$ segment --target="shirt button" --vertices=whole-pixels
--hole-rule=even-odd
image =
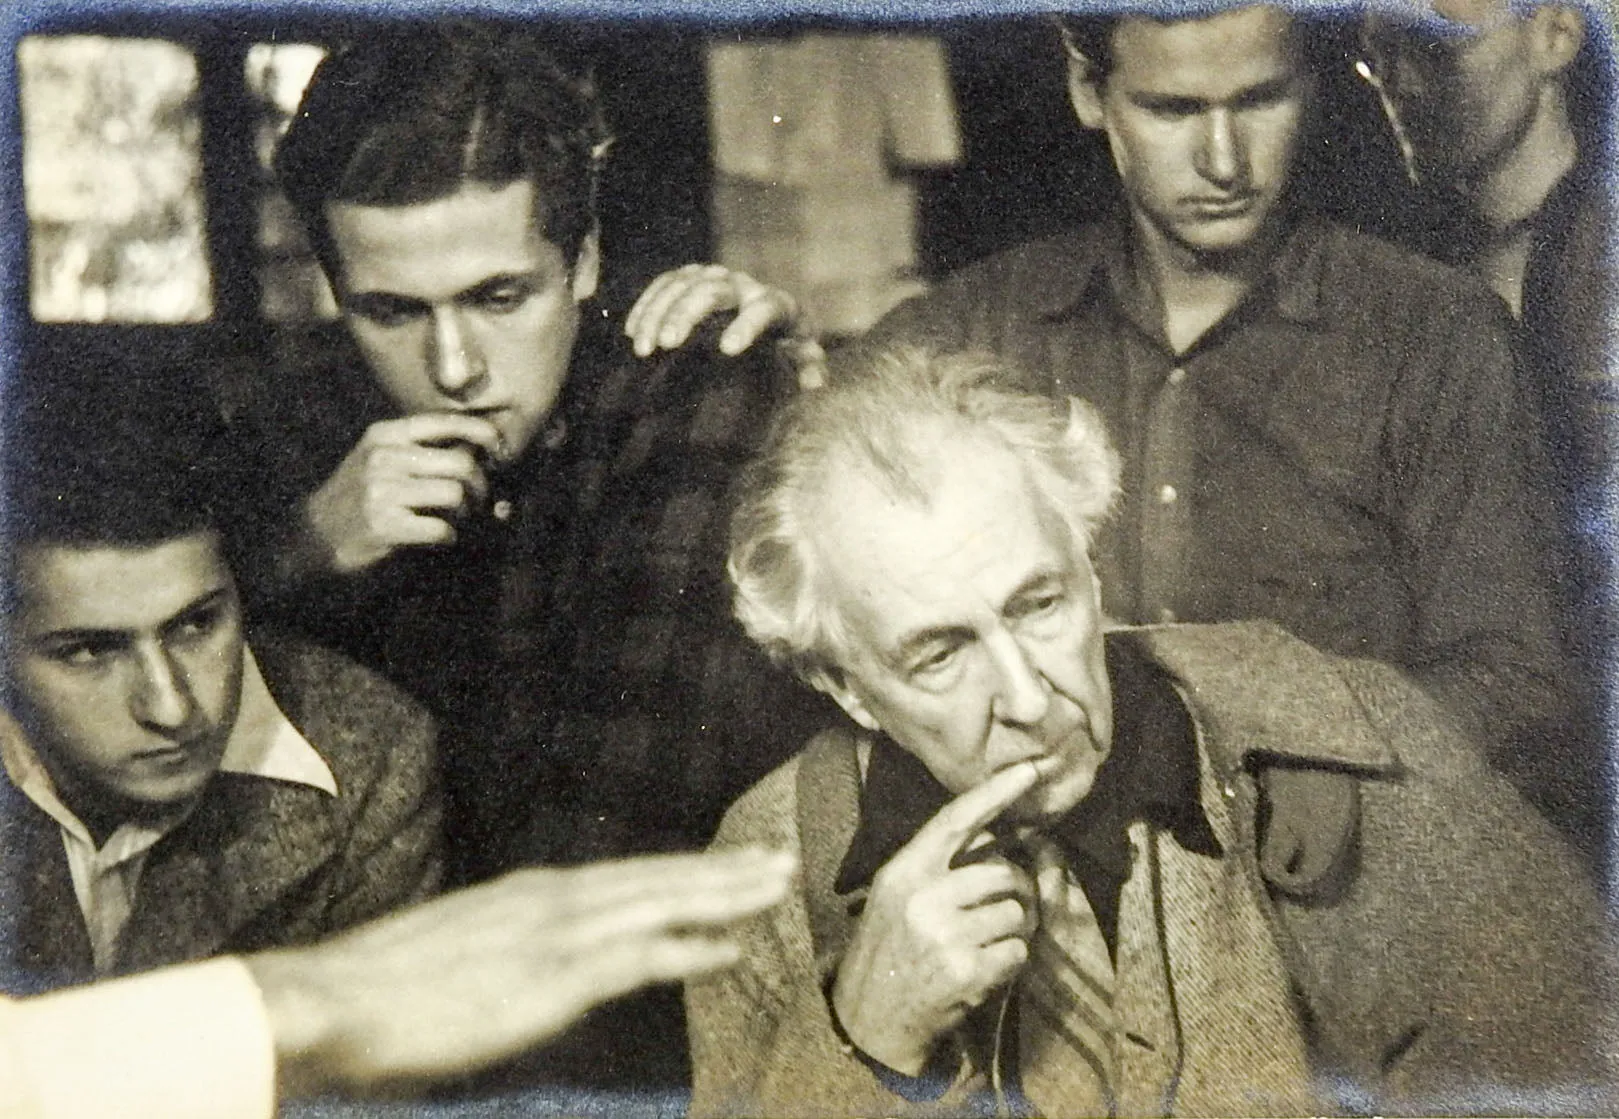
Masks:
[[[1157,612],[1157,620],[1161,623],[1167,624],[1174,623],[1177,619],[1177,615],[1172,609],[1166,608],[1160,608]]]
[[[511,501],[506,499],[499,499],[494,502],[491,508],[491,514],[497,521],[506,522],[511,519],[513,512],[513,506]]]
[[[1185,369],[1177,367],[1171,371],[1167,378],[1170,385],[1179,386],[1185,381],[1187,374]]]
[[[1165,484],[1158,490],[1158,499],[1161,504],[1168,505],[1175,503],[1178,498],[1178,492],[1174,486],[1169,484]]]

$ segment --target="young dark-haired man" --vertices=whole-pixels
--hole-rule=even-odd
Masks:
[[[1124,460],[1122,508],[1097,541],[1097,565],[1109,617],[1128,623],[1209,622],[1268,617],[1323,650],[1378,657],[1409,669],[1447,701],[1494,762],[1597,860],[1607,844],[1602,755],[1584,729],[1551,597],[1561,559],[1537,511],[1551,502],[1538,426],[1513,364],[1510,320],[1482,283],[1304,212],[1289,189],[1314,87],[1304,20],[1277,6],[1231,2],[1168,15],[1150,4],[1059,20],[1071,102],[1081,125],[1105,138],[1123,191],[1118,216],[1008,250],[961,271],[877,324],[868,345],[917,340],[945,349],[984,348],[1049,377],[1052,391],[1076,394],[1098,407]],[[1350,807],[1331,781],[1314,780],[1277,800],[1278,820],[1299,824],[1303,864],[1332,849]],[[642,313],[643,341],[672,341],[726,284],[648,293],[673,323]],[[1268,777],[1273,792],[1300,782],[1281,769]]]
[[[687,354],[639,364],[594,302],[601,264],[594,201],[608,136],[591,93],[522,28],[462,25],[380,29],[333,53],[317,71],[275,160],[281,183],[312,235],[357,354],[314,391],[321,406],[358,396],[349,425],[309,437],[310,398],[288,393],[279,403],[288,413],[264,441],[285,465],[283,516],[266,538],[254,583],[284,616],[378,668],[427,702],[441,721],[452,877],[475,880],[514,860],[696,844],[717,817],[729,781],[712,759],[749,757],[754,735],[792,710],[725,616],[720,589],[720,494],[767,412],[776,374],[758,363]],[[750,325],[776,310],[758,285],[722,343],[751,341]]]
[[[308,942],[415,902],[435,891],[440,875],[439,807],[431,723],[422,709],[376,675],[326,651],[267,631],[248,635],[219,527],[230,498],[221,448],[202,397],[155,391],[105,356],[40,349],[31,354],[14,384],[4,471],[5,502],[0,733],[0,877],[4,880],[0,988],[17,993],[214,955]]]

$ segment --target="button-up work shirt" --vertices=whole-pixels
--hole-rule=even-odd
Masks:
[[[1023,246],[957,273],[928,295],[898,309],[864,343],[903,339],[948,349],[985,348],[1043,378],[1052,391],[1084,397],[1098,408],[1124,461],[1122,506],[1096,543],[1097,563],[1109,614],[1128,623],[1269,618],[1327,651],[1385,659],[1418,672],[1451,700],[1503,759],[1516,753],[1524,734],[1559,726],[1567,706],[1545,582],[1547,542],[1538,538],[1527,508],[1544,497],[1544,452],[1525,417],[1509,343],[1511,323],[1487,290],[1453,270],[1323,221],[1303,220],[1290,232],[1267,274],[1242,303],[1182,354],[1165,343],[1160,306],[1132,267],[1129,235],[1122,224],[1097,224]]]
[[[6,713],[0,710],[0,761],[10,782],[59,826],[75,894],[85,921],[97,974],[106,975],[116,967],[119,939],[134,909],[142,870],[152,848],[185,820],[191,805],[179,806],[150,820],[122,822],[99,847],[81,819],[61,800],[50,774],[21,727]],[[269,692],[250,650],[246,652],[240,708],[219,767],[221,771],[305,784],[337,796],[336,781],[327,763],[284,715]]]

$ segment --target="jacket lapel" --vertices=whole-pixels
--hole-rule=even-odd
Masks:
[[[1134,987],[1138,999],[1163,1001],[1142,1015],[1145,1026],[1168,1031],[1166,1051],[1178,1062],[1171,1081],[1159,1094],[1163,1113],[1277,1115],[1317,1114],[1322,1106],[1313,1089],[1304,1028],[1295,1008],[1289,972],[1278,945],[1273,908],[1258,873],[1253,826],[1256,793],[1249,777],[1218,779],[1204,750],[1204,808],[1226,854],[1220,860],[1188,853],[1165,832],[1132,835],[1151,873],[1133,875],[1132,940],[1160,946],[1156,971]],[[1154,928],[1144,927],[1148,913]]]
[[[842,956],[854,927],[849,908],[865,901],[866,889],[839,896],[832,887],[840,866],[852,842],[859,821],[860,771],[855,738],[845,733],[830,731],[818,735],[804,752],[797,775],[797,812],[804,882],[812,884],[806,899],[818,970],[825,975]]]
[[[59,827],[4,778],[0,779],[0,855],[5,871],[0,877],[0,946],[5,962],[0,978],[0,991],[13,995],[30,994],[94,978],[94,961],[88,933],[76,898]]]
[[[336,851],[336,825],[330,808],[336,802],[320,789],[281,781],[223,773],[214,778],[195,814],[154,848],[143,873],[135,911],[122,938],[118,971],[130,972],[257,946],[252,927],[257,920],[318,885],[318,873]]]

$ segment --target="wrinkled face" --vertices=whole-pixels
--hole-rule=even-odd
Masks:
[[[163,807],[182,803],[197,795],[217,770],[239,708],[245,647],[236,590],[214,532],[202,531],[151,547],[74,547],[52,544],[25,545],[16,561],[18,610],[6,620],[6,681],[12,705],[66,801],[78,811],[85,797],[102,806]]]
[[[1074,552],[1066,526],[1045,508],[1018,461],[1000,447],[969,443],[941,462],[931,504],[896,500],[855,471],[818,512],[818,551],[826,569],[823,591],[840,614],[848,644],[826,689],[858,723],[882,731],[922,761],[942,784],[956,794],[981,782],[996,771],[1029,759],[1039,767],[1041,781],[1008,814],[1031,821],[1061,814],[1085,797],[1111,744],[1112,714],[1096,585],[1088,560]]]
[[[470,182],[451,195],[421,204],[386,206],[332,203],[326,209],[341,274],[336,285],[344,319],[384,392],[402,413],[469,412],[487,418],[500,433],[507,458],[521,454],[552,412],[566,377],[579,322],[578,303],[594,293],[598,271],[594,238],[588,238],[571,270],[557,246],[541,236],[534,218],[534,186],[525,180],[497,186]]]
[[[1402,24],[1385,17],[1372,19],[1369,31],[1374,60],[1385,72],[1385,81],[1412,141],[1419,168],[1430,174],[1468,178],[1498,161],[1518,144],[1533,121],[1537,107],[1538,85],[1528,21],[1513,14],[1505,0],[1432,0],[1430,19]]]
[[[1070,58],[1070,88],[1081,123],[1104,131],[1137,226],[1149,240],[1197,260],[1247,248],[1267,226],[1288,181],[1308,90],[1288,16],[1277,9],[1251,6],[1205,18],[1162,23],[1146,19],[1124,19],[1113,32],[1113,69],[1100,80],[1083,60]]]

